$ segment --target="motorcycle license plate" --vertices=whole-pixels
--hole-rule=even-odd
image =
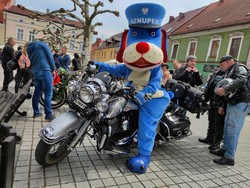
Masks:
[[[75,105],[79,108],[80,108],[83,113],[88,116],[92,114],[94,111],[95,110],[91,108],[85,104],[80,100],[79,99],[75,99],[74,101],[74,105]]]
[[[83,109],[87,106],[81,101],[82,100],[76,99],[74,100],[74,104],[81,108],[82,109]]]

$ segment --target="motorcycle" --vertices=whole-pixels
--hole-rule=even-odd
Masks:
[[[96,148],[100,153],[113,154],[126,154],[130,152],[134,142],[136,142],[136,134],[138,130],[138,106],[133,100],[136,91],[131,87],[123,85],[121,81],[114,80],[109,73],[105,72],[96,73],[96,68],[88,68],[88,70],[80,76],[78,80],[69,84],[70,91],[67,100],[68,105],[72,110],[64,113],[60,116],[56,118],[39,131],[40,140],[35,151],[35,159],[40,165],[49,166],[57,163],[66,157],[78,144],[82,144],[85,136],[89,136],[96,141]],[[155,145],[174,140],[184,138],[191,135],[189,118],[185,114],[185,109],[172,101],[158,124],[157,130],[157,134],[155,138]]]
[[[53,93],[51,101],[51,108],[53,109],[57,109],[59,108],[66,103],[67,97],[67,89],[69,82],[73,80],[77,77],[77,73],[67,72],[63,69],[62,71],[61,67],[58,71],[58,76],[54,79],[53,84]],[[43,107],[44,105],[44,96],[45,98],[44,92],[40,98],[39,102]]]

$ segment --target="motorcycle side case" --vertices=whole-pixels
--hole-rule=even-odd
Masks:
[[[40,136],[42,140],[48,144],[54,144],[62,140],[67,137],[67,135],[73,132],[77,133],[77,132],[82,124],[84,123],[85,119],[77,115],[76,112],[72,111],[70,111],[64,113],[58,117],[56,118],[47,125],[39,132],[39,136]]]
[[[170,112],[166,112],[161,119],[161,134],[166,138],[175,137],[179,137],[184,136],[188,134],[190,130],[190,125],[191,123],[188,117],[184,116],[179,116]]]

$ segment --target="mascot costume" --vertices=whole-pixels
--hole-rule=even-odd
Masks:
[[[95,62],[98,66],[98,71],[106,71],[115,76],[120,77],[125,77],[136,89],[138,91],[134,99],[140,108],[139,111],[139,127],[137,135],[138,143],[138,155],[132,157],[127,160],[127,166],[130,171],[136,173],[145,173],[150,162],[150,158],[154,145],[154,141],[156,134],[157,123],[161,118],[173,95],[173,93],[165,91],[161,86],[162,73],[160,64],[167,61],[167,39],[166,32],[161,29],[161,23],[166,11],[161,5],[150,3],[138,3],[130,6],[126,9],[125,13],[129,23],[129,29],[124,31],[122,35],[122,39],[120,49],[117,56],[117,61],[124,64],[114,66],[99,62]]]

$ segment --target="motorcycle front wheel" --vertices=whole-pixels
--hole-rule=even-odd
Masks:
[[[52,109],[57,109],[61,107],[61,106],[65,104],[67,96],[67,93],[65,89],[55,88],[53,90],[53,94],[51,102],[51,105]],[[45,99],[44,91],[39,101],[39,102],[43,107],[44,105],[44,97]]]
[[[48,166],[53,165],[64,159],[64,158],[72,151],[67,149],[68,147],[68,146],[74,137],[74,134],[70,135],[65,139],[56,144],[52,145],[50,145],[46,143],[42,140],[40,140],[36,148],[35,153],[35,158],[37,162],[41,165],[45,167]]]

